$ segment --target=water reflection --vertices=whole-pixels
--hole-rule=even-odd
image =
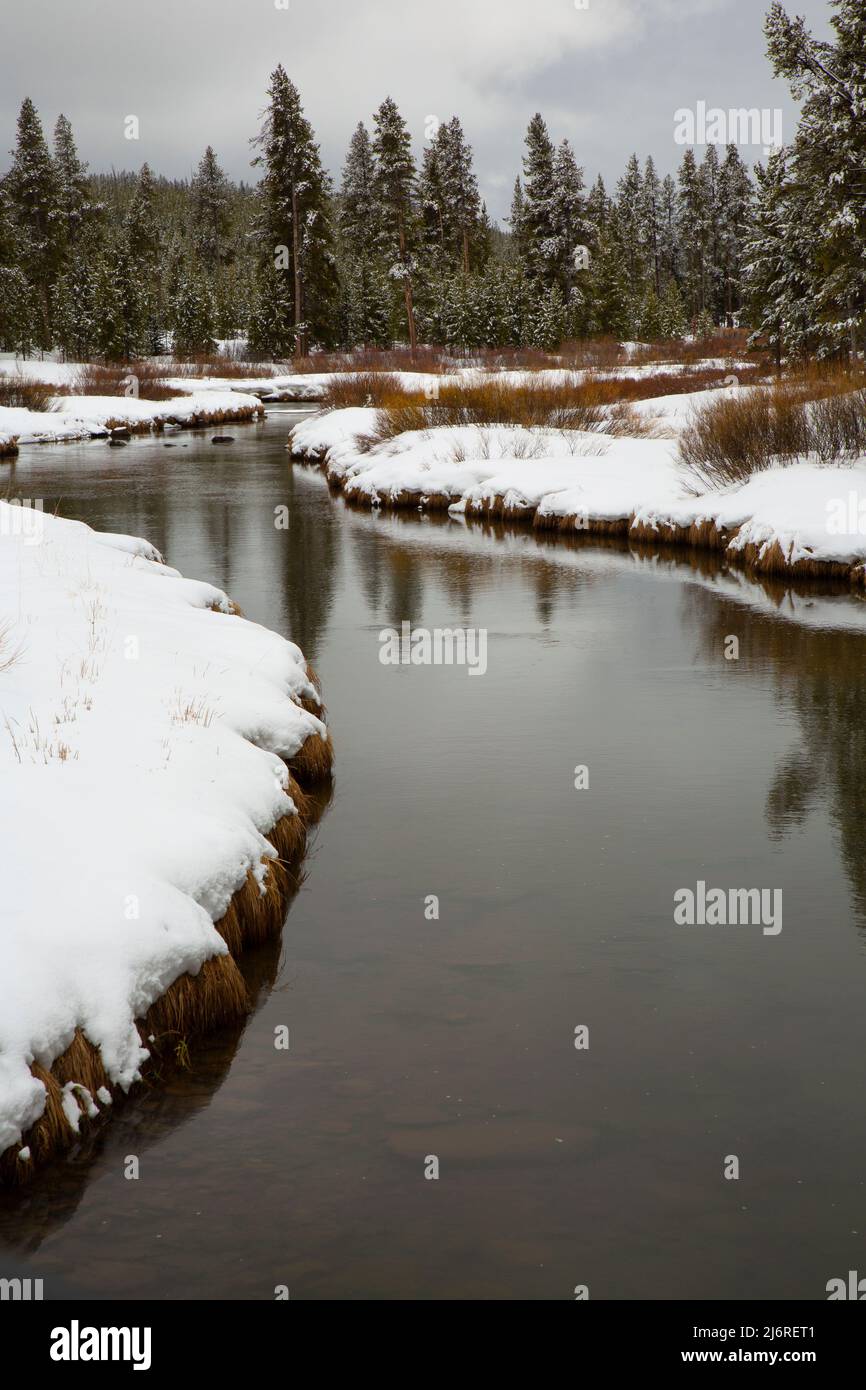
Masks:
[[[810,816],[824,810],[838,832],[842,862],[849,879],[859,926],[866,931],[866,850],[862,836],[866,811],[866,724],[862,716],[866,697],[866,606],[861,599],[829,586],[824,591],[740,581],[739,599],[693,586],[685,590],[690,617],[700,637],[704,654],[719,656],[728,633],[738,635],[743,670],[770,670],[780,708],[796,713],[802,744],[782,757],[766,799],[765,816],[772,836],[782,839],[804,825]]]

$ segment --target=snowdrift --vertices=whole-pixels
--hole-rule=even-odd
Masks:
[[[14,1180],[73,1141],[80,1126],[139,1080],[154,1054],[173,1055],[192,1033],[244,1013],[247,993],[234,959],[246,942],[280,931],[289,887],[287,865],[302,853],[312,805],[301,785],[329,775],[332,750],[317,691],[299,647],[237,615],[225,594],[207,584],[184,579],[144,540],[106,534],[20,506],[0,503],[0,829],[4,863],[0,926],[0,1176]]]

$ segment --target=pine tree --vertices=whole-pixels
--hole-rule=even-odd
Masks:
[[[29,299],[29,289],[27,279],[21,267],[21,250],[18,230],[14,222],[7,193],[0,182],[0,346],[7,351],[24,351],[29,344],[32,336],[32,324],[28,323]]]
[[[682,290],[688,318],[694,321],[704,311],[707,299],[707,284],[705,242],[706,212],[704,198],[705,186],[700,174],[693,149],[687,147],[679,172],[677,235],[680,247],[682,282]]]
[[[202,354],[211,354],[215,347],[214,336],[215,306],[212,292],[209,283],[195,265],[187,264],[172,302],[172,311],[175,353],[182,358]]]
[[[192,237],[196,254],[204,269],[208,270],[211,281],[215,280],[220,267],[231,257],[228,243],[230,224],[229,189],[225,175],[218,162],[212,147],[208,144],[192,182]]]
[[[437,135],[444,197],[443,202],[446,243],[452,262],[460,267],[465,275],[482,263],[483,247],[480,237],[481,206],[477,182],[473,169],[472,150],[466,141],[460,120],[455,115],[448,124],[440,126]]]
[[[541,115],[536,113],[530,121],[526,136],[526,152],[524,158],[523,205],[520,222],[520,230],[527,272],[532,280],[543,290],[552,288],[557,283],[561,269],[559,262],[560,251],[555,222],[555,150],[546,125]]]
[[[386,260],[387,272],[394,283],[402,288],[410,350],[414,352],[417,346],[417,337],[414,301],[414,282],[418,269],[417,257],[418,229],[414,199],[416,176],[408,129],[394,101],[389,96],[381,105],[374,116],[373,150],[375,159],[374,187],[380,248]]]
[[[671,277],[665,286],[659,304],[659,337],[664,340],[679,340],[685,336],[688,326],[684,305],[676,281]]]
[[[563,140],[557,150],[554,161],[554,189],[551,208],[551,222],[556,243],[557,283],[563,298],[569,324],[579,315],[583,300],[583,287],[588,267],[578,265],[576,258],[578,247],[587,247],[591,229],[587,218],[584,192],[583,171],[577,164],[572,148],[567,140]]]
[[[20,267],[31,289],[31,301],[38,309],[35,337],[38,348],[48,349],[53,345],[50,310],[52,282],[59,267],[61,249],[58,240],[58,192],[55,168],[45,140],[38,114],[31,100],[25,97],[20,110],[17,125],[17,142],[12,166],[5,180],[13,215],[17,223],[20,237]]]
[[[676,184],[671,175],[667,175],[663,181],[661,189],[661,209],[659,223],[659,235],[660,239],[659,256],[662,280],[666,283],[672,278],[679,283],[681,259],[680,249],[677,232],[678,218],[678,197]]]
[[[705,279],[705,300],[704,309],[716,322],[722,318],[724,293],[721,249],[722,227],[722,181],[717,145],[709,144],[700,171],[702,215],[701,236],[704,253]]]
[[[156,208],[154,179],[147,162],[142,166],[132,199],[123,222],[122,234],[114,251],[117,289],[122,303],[123,336],[128,357],[136,352],[159,353],[163,347],[162,332],[167,314],[163,299],[160,271],[161,257],[161,240]]]
[[[625,175],[618,181],[616,205],[617,211],[618,236],[624,255],[629,299],[635,308],[642,302],[647,271],[647,257],[644,239],[644,213],[643,182],[638,157],[634,153],[629,159]]]
[[[720,173],[720,191],[719,262],[722,311],[727,327],[734,326],[742,307],[742,263],[745,242],[750,224],[754,190],[750,176],[736,146],[730,143]]]
[[[79,159],[70,121],[62,113],[57,120],[54,131],[54,166],[56,185],[55,219],[58,224],[57,239],[65,256],[75,244],[86,218],[102,211],[102,206],[91,201],[87,179],[87,166]]]
[[[765,30],[775,74],[786,79],[803,107],[790,161],[790,177],[798,196],[782,199],[798,217],[807,221],[812,249],[807,262],[813,302],[813,318],[822,354],[854,352],[866,342],[866,120],[866,9],[861,0],[831,0],[834,12],[831,22],[836,37],[833,42],[818,41],[809,33],[802,18],[790,19],[780,3],[775,0],[767,17]],[[802,222],[789,230],[788,244],[794,244],[802,231]]]
[[[273,310],[277,319],[266,335],[281,354],[289,351],[289,336],[293,335],[297,353],[304,357],[313,341],[327,342],[332,337],[337,288],[329,198],[330,186],[310,124],[303,113],[299,93],[281,65],[272,72],[262,130],[253,143],[260,152],[252,162],[264,171],[258,190],[258,214],[254,230],[260,254],[257,323],[263,325],[266,313]],[[278,275],[288,280],[288,287],[280,292]],[[276,324],[280,325],[280,338],[276,336]]]
[[[663,206],[662,187],[657,175],[653,159],[649,156],[645,163],[639,199],[642,244],[648,265],[649,274],[657,300],[661,297],[663,278]]]
[[[789,166],[791,151],[782,148],[771,155],[765,168],[759,164],[756,168],[757,188],[754,210],[744,249],[744,275],[747,311],[753,330],[751,342],[772,347],[778,368],[785,355],[802,355],[818,346],[814,315],[814,294],[812,252],[812,235],[809,216],[801,207],[808,193],[791,179]]]
[[[511,234],[510,242],[515,258],[522,262],[526,259],[527,246],[524,216],[525,212],[525,203],[522,183],[519,177],[515,179],[510,212],[508,220]]]

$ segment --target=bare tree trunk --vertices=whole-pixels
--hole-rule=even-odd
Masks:
[[[294,306],[296,350],[298,356],[303,357],[307,355],[306,334],[301,326],[303,321],[303,285],[300,264],[300,241],[298,223],[298,202],[296,189],[293,184],[292,193],[293,246],[294,292]]]

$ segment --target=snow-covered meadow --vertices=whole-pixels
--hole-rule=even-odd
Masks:
[[[63,1113],[52,1117],[72,1138],[82,1113],[95,1114],[140,1076],[151,1048],[135,1023],[185,975],[196,977],[209,962],[233,970],[224,936],[216,927],[242,889],[255,900],[272,891],[275,828],[300,830],[297,788],[287,768],[311,742],[327,746],[326,725],[312,712],[319,700],[298,646],[234,613],[226,595],[211,585],[183,578],[145,540],[96,532],[84,525],[0,501],[0,764],[6,793],[0,804],[5,871],[0,923],[0,1153],[11,1150],[44,1115],[51,1090]],[[75,1059],[95,1050],[102,1087],[75,1072]],[[65,1055],[60,1088],[50,1069]],[[67,1051],[83,1035],[85,1050]]]

